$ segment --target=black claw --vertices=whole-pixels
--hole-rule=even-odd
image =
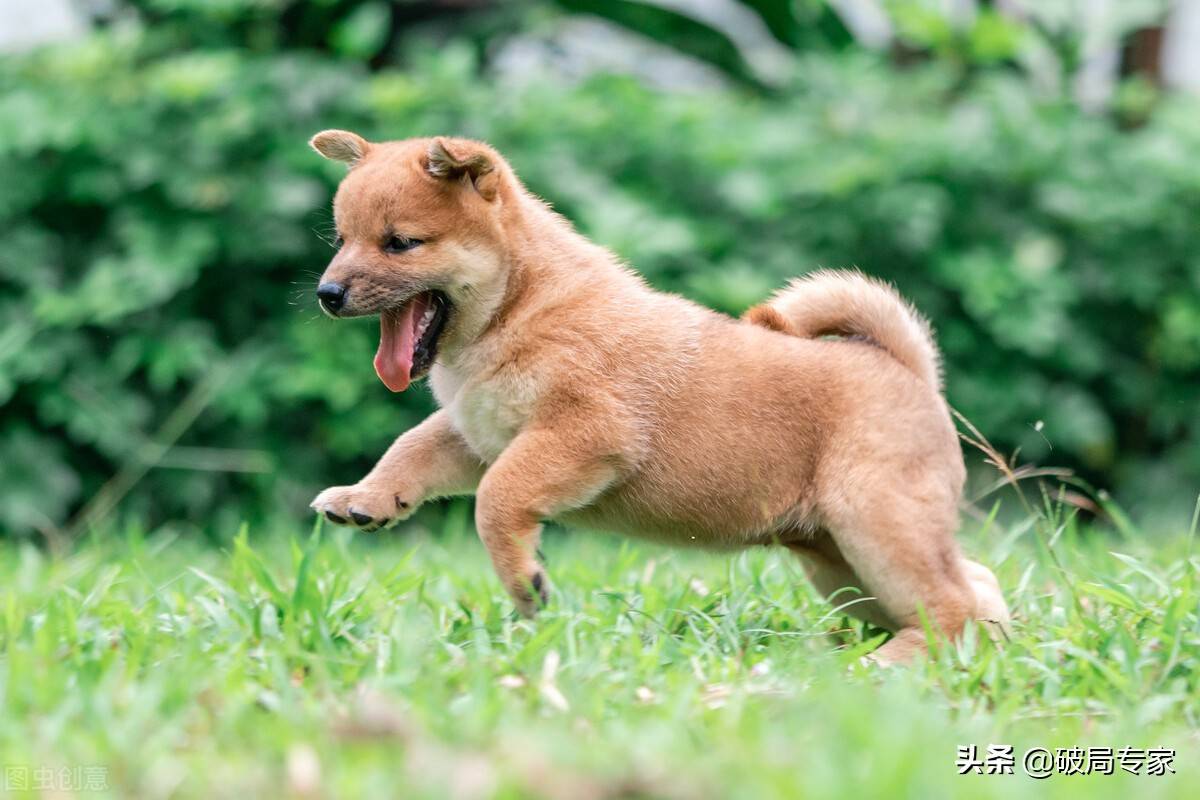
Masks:
[[[324,511],[325,515],[327,519],[336,524],[343,525],[348,521],[344,518],[330,511]]]
[[[539,571],[532,576],[531,583],[533,588],[537,593],[543,607],[548,604],[548,590],[545,585],[544,574]]]
[[[372,522],[373,518],[371,516],[351,510],[350,515],[357,526],[365,526]]]

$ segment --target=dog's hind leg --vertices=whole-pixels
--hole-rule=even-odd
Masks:
[[[868,594],[876,598],[881,609],[894,624],[895,636],[872,655],[874,661],[884,664],[907,662],[926,651],[926,624],[939,636],[951,638],[958,636],[967,620],[977,613],[976,595],[953,535],[958,520],[952,502],[933,502],[938,493],[923,494],[917,486],[896,487],[892,491],[863,497],[858,504],[843,503],[828,516],[827,523],[832,539]],[[890,502],[880,502],[880,497],[888,497]]]
[[[820,594],[841,611],[851,616],[887,630],[896,630],[897,626],[878,603],[862,586],[862,582],[838,550],[827,532],[822,532],[816,538],[799,543],[788,543],[788,548],[798,556],[810,581]]]

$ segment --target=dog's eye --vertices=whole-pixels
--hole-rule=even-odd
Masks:
[[[422,240],[408,238],[398,235],[392,235],[384,244],[383,249],[390,254],[397,254],[405,252],[414,248],[422,243]]]

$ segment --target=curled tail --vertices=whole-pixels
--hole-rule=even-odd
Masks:
[[[804,338],[816,338],[829,335],[863,338],[879,346],[935,390],[941,391],[940,359],[928,322],[889,285],[854,271],[819,270],[795,280],[768,301],[747,311],[744,318],[752,323]]]

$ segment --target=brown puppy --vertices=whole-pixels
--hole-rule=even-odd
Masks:
[[[528,192],[499,153],[478,142],[447,138],[370,143],[351,132],[324,131],[311,140],[318,153],[351,166],[333,204],[341,247],[320,280],[321,307],[337,316],[381,315],[381,342],[374,366],[386,386],[400,392],[427,370],[441,410],[398,439],[359,484],[324,490],[311,505],[334,522],[373,530],[406,517],[430,497],[475,493],[477,530],[518,610],[529,616],[547,599],[548,581],[535,555],[543,519],[574,521],[667,542],[729,548],[780,543],[799,554],[816,586],[825,594],[853,586],[862,598],[848,611],[897,633],[875,656],[883,663],[904,660],[925,649],[924,619],[942,635],[954,636],[971,617],[1007,624],[1008,613],[992,572],[963,558],[954,539],[965,467],[941,390],[938,356],[926,323],[891,289],[856,273],[820,272],[799,280],[740,322],[652,288]]]

